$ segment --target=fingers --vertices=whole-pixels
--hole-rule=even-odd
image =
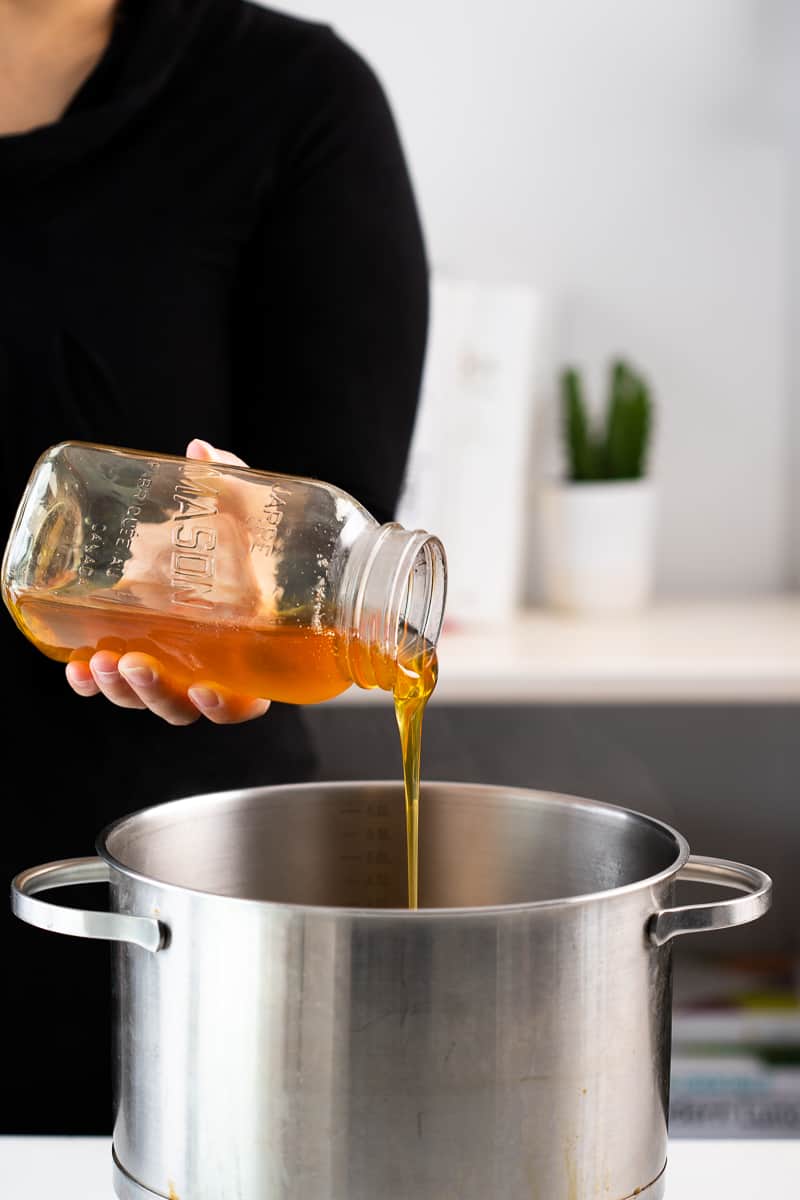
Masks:
[[[82,697],[101,695],[119,707],[140,710],[147,709],[173,726],[182,726],[194,723],[202,715],[217,725],[242,723],[263,716],[269,708],[268,700],[237,695],[214,683],[205,683],[192,686],[188,692],[171,683],[157,660],[143,653],[131,652],[121,656],[105,649],[93,655],[89,663],[78,660],[67,665],[67,679],[73,690]]]
[[[94,654],[88,664],[92,678],[99,692],[108,700],[120,707],[132,709],[143,709],[147,706],[132,689],[119,672],[120,655],[112,651],[104,650]]]
[[[245,722],[264,715],[271,704],[268,700],[241,696],[232,693],[216,684],[199,684],[190,687],[188,694],[191,701],[203,715],[216,724],[233,724]]]
[[[100,694],[118,707],[137,710],[149,710],[173,725],[187,725],[197,720],[200,714],[187,696],[168,681],[158,661],[145,654],[133,653],[120,655],[108,649],[94,653],[89,662],[71,662],[67,668],[67,679],[74,691],[81,696],[92,696]]]
[[[88,662],[82,661],[73,661],[66,665],[66,678],[71,688],[79,695],[87,697],[99,695],[100,690],[92,675]]]
[[[130,652],[121,657],[118,665],[119,673],[126,686],[135,697],[139,706],[148,708],[152,713],[175,727],[194,723],[200,714],[188,698],[184,689],[172,683],[157,660],[141,652]]]
[[[187,457],[200,460],[215,462],[231,465],[248,466],[243,460],[229,451],[217,449],[207,442],[200,439],[194,439],[188,444],[186,453]]]

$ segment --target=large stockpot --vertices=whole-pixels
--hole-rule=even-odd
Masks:
[[[455,784],[426,784],[421,807],[421,912],[404,911],[406,876],[402,790],[393,783],[354,783],[265,788],[194,797],[145,810],[111,825],[98,840],[99,857],[51,864],[23,872],[13,883],[13,905],[22,920],[56,931],[118,942],[114,966],[117,1112],[114,1136],[115,1188],[120,1200],[487,1200],[613,1200],[664,1195],[670,1048],[671,940],[677,935],[752,921],[769,908],[770,880],[753,867],[690,855],[684,837],[652,818],[595,802],[540,792]],[[57,907],[34,897],[50,887],[109,880],[112,912],[93,912]],[[675,907],[678,880],[703,881],[749,893],[703,905]]]

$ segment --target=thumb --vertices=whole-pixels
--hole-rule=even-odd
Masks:
[[[187,446],[186,454],[188,458],[231,465],[248,466],[243,460],[229,451],[217,449],[208,442],[201,439],[194,438]]]

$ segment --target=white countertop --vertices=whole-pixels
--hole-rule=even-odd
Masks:
[[[796,1195],[800,1176],[800,1141],[715,1142],[675,1140],[670,1144],[667,1200],[780,1200]],[[0,1138],[0,1195],[7,1200],[114,1200],[111,1184],[110,1143],[105,1139]]]
[[[631,617],[575,618],[535,609],[521,614],[502,626],[444,631],[440,643],[440,677],[433,703],[668,702],[800,702],[800,593],[792,595],[723,602],[664,603]],[[390,703],[388,695],[351,687],[335,704]]]

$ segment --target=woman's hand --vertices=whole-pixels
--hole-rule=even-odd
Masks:
[[[216,724],[238,723],[262,716],[270,706],[268,700],[238,695],[214,683],[196,684],[187,690],[171,680],[158,660],[144,653],[134,652],[119,655],[106,649],[94,654],[89,662],[75,661],[68,664],[66,670],[67,682],[78,695],[88,697],[101,694],[121,708],[147,709],[173,725],[189,725],[203,715]],[[195,439],[187,446],[187,458],[246,466],[241,459],[226,451],[217,450],[206,442]]]

